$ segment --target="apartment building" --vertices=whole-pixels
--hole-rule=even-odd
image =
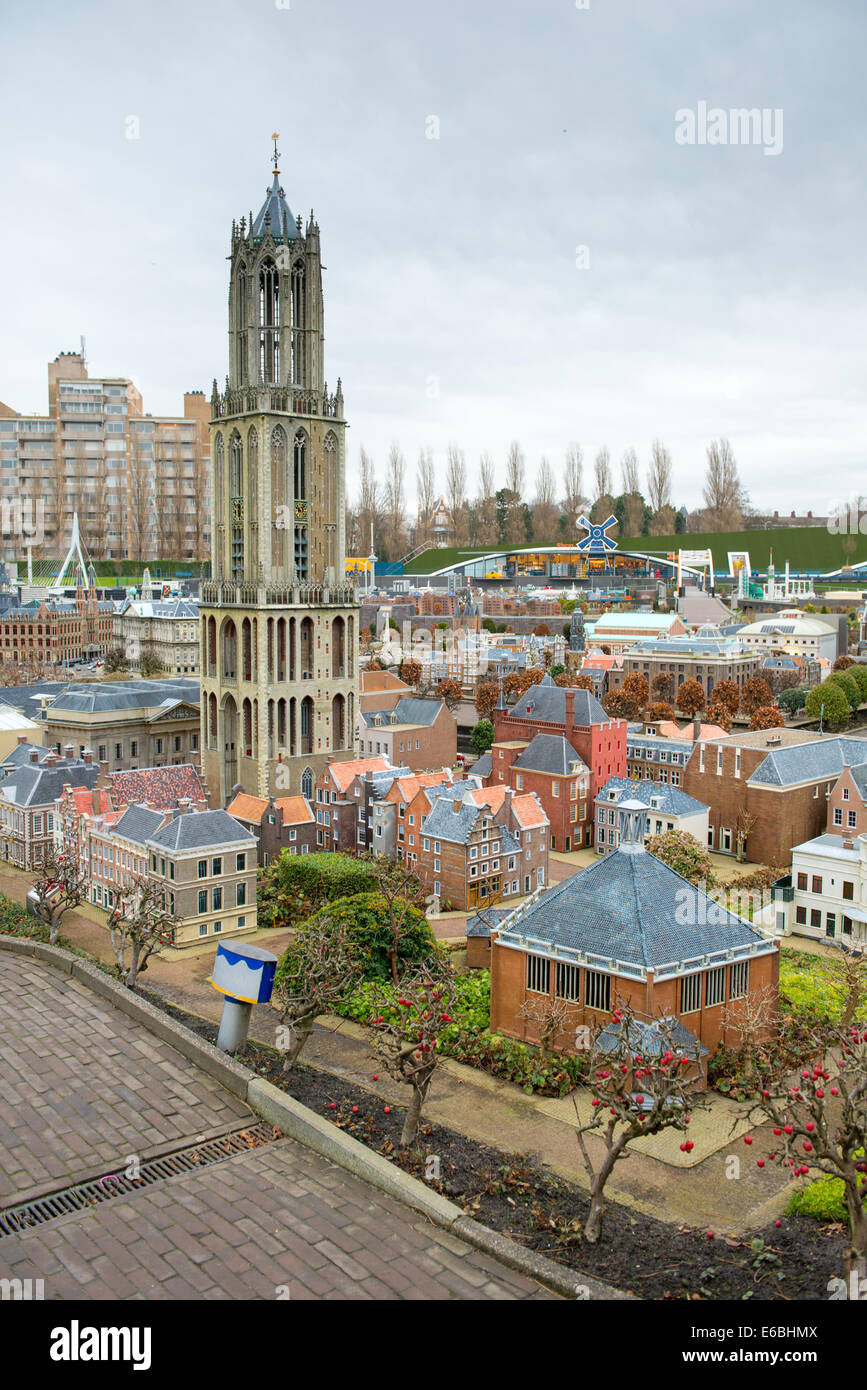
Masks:
[[[649,688],[658,677],[668,678],[670,690],[659,697],[673,700],[686,680],[695,679],[701,685],[709,700],[716,685],[723,681],[730,681],[740,690],[746,682],[759,672],[762,655],[737,639],[721,638],[717,640],[701,638],[662,639],[631,645],[623,649],[621,666],[609,670],[609,690],[620,689],[628,675],[641,674],[647,679]]]
[[[634,798],[647,804],[648,808],[644,832],[649,838],[675,829],[693,835],[702,845],[707,844],[709,807],[667,783],[627,778],[611,778],[595,798],[595,847],[598,854],[607,854],[618,848],[620,829],[620,807],[623,802]]]
[[[534,793],[543,807],[549,823],[551,850],[567,852],[593,842],[593,810],[589,795],[591,778],[589,769],[574,746],[561,734],[537,734],[529,741],[516,740],[494,744],[491,750],[491,769],[487,780],[491,786],[509,785],[516,794]]]
[[[471,909],[485,903],[528,894],[546,886],[548,874],[548,822],[539,801],[531,795],[516,797],[510,788],[465,790],[459,785],[438,796],[421,825],[418,864],[418,878],[441,903],[449,903],[453,909]]]
[[[130,670],[137,671],[145,654],[157,659],[167,675],[198,676],[200,652],[198,602],[189,599],[139,600],[129,599],[113,612],[111,624],[111,646],[123,649]]]
[[[176,920],[172,944],[178,947],[200,946],[215,939],[249,935],[257,928],[256,889],[257,849],[255,836],[224,810],[195,811],[182,807],[171,814],[145,841],[149,859],[148,878],[164,890],[167,907]]]
[[[863,740],[828,736],[820,737],[802,730],[775,729],[735,735],[694,744],[682,780],[682,790],[709,806],[708,847],[727,854],[737,852],[739,833],[745,832],[744,851],[749,861],[771,865],[789,866],[794,846],[816,837],[827,829],[828,804],[843,770],[864,763],[867,746]]]
[[[391,709],[381,709],[360,713],[359,751],[362,755],[386,757],[390,763],[403,765],[414,771],[424,771],[455,763],[457,749],[457,722],[443,701],[403,696]]]
[[[26,668],[58,665],[103,657],[112,644],[114,607],[110,602],[98,599],[95,585],[87,589],[79,588],[72,599],[48,598],[30,603],[9,605],[0,615],[0,661],[11,662]]]
[[[162,679],[70,684],[60,689],[45,706],[45,742],[60,748],[68,744],[81,755],[86,747],[93,750],[97,763],[107,763],[109,771],[186,764],[200,765],[199,681],[178,677]]]
[[[312,807],[305,797],[264,798],[238,792],[226,808],[228,814],[236,819],[256,838],[258,862],[265,868],[283,852],[293,855],[304,855],[316,849],[316,824]]]
[[[88,749],[85,757],[63,756],[54,750],[30,747],[26,761],[11,765],[0,782],[0,829],[3,857],[21,869],[32,870],[44,862],[46,851],[54,845],[56,806],[66,784],[82,788],[93,788],[100,774]]]
[[[197,561],[207,557],[209,545],[209,404],[202,392],[185,393],[183,417],[146,416],[141,395],[129,378],[90,378],[82,352],[61,353],[48,366],[48,414],[31,416],[7,409],[0,419],[0,495],[21,509],[22,525],[0,538],[0,557],[19,560],[31,536],[35,558],[57,563],[63,559],[70,542],[73,517],[76,512],[89,550],[95,561],[158,558]]]

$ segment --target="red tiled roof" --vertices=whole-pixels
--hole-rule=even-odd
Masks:
[[[166,767],[116,771],[109,774],[115,803],[119,806],[128,806],[135,803],[148,803],[156,809],[172,809],[183,797],[198,802],[205,800],[204,788],[195,768],[191,763]]]
[[[261,798],[244,793],[239,793],[227,808],[227,813],[249,824],[260,824],[269,800]],[[302,795],[275,799],[275,804],[283,813],[284,824],[297,824],[314,821],[313,813],[310,806]]]

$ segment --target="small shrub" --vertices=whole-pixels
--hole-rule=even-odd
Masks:
[[[345,929],[347,940],[357,960],[364,980],[391,980],[389,952],[392,938],[388,913],[384,897],[380,893],[363,892],[328,902],[315,916],[330,919]],[[435,953],[436,943],[428,922],[423,913],[412,905],[407,905],[400,936],[398,958],[402,966],[419,963]],[[278,964],[275,984],[279,984],[291,965],[291,945]]]

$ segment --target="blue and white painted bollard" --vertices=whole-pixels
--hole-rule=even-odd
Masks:
[[[210,984],[225,996],[218,1037],[216,1045],[221,1051],[234,1052],[243,1047],[246,1041],[253,1003],[267,1003],[271,997],[278,958],[273,954],[253,944],[219,943]]]

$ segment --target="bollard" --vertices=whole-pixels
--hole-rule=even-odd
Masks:
[[[227,1052],[236,1052],[246,1044],[253,1003],[266,1003],[270,1000],[277,963],[276,955],[253,944],[221,943],[218,948],[210,983],[225,997],[216,1047]]]

